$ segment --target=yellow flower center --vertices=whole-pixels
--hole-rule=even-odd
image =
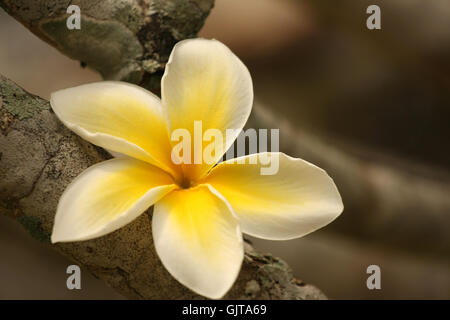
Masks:
[[[177,184],[180,188],[185,189],[189,189],[189,188],[194,186],[195,185],[194,181],[193,181],[188,178],[184,176],[179,180],[178,179]]]

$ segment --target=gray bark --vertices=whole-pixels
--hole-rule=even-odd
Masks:
[[[35,34],[67,55],[84,63],[101,73],[104,78],[133,82],[157,92],[159,88],[159,81],[172,46],[179,40],[196,35],[213,4],[212,0],[170,1],[33,1],[29,0],[15,1],[2,0],[0,5]],[[84,141],[64,127],[53,114],[47,101],[26,92],[10,80],[0,75],[0,213],[19,221],[37,240],[48,243],[58,200],[67,185],[86,168],[109,157],[105,151]],[[56,249],[87,269],[126,297],[141,299],[198,299],[202,298],[175,281],[162,265],[154,249],[151,228],[151,209],[129,225],[113,233],[95,240],[52,245]],[[325,299],[322,292],[313,286],[305,284],[294,278],[289,268],[282,260],[255,252],[247,242],[246,251],[242,268],[238,279],[226,297],[232,299]],[[66,28],[65,21],[68,15],[64,13],[69,4],[79,4],[83,15],[81,31],[70,31]]]

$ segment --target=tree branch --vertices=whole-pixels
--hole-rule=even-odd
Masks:
[[[174,44],[183,39],[195,37],[200,29],[213,6],[215,0],[141,0],[137,1],[119,0],[0,0],[0,6],[9,14],[21,23],[37,36],[59,50],[64,54],[99,72],[105,79],[126,81],[138,84],[153,91],[159,91],[160,80],[170,53]],[[66,11],[69,5],[79,5],[81,13],[81,30],[69,30],[65,24],[69,15]]]
[[[379,155],[368,152],[365,156],[351,152],[341,144],[332,145],[298,128],[293,128],[289,121],[279,116],[261,104],[256,102],[246,126],[254,128],[280,128],[280,150],[294,156],[300,157],[325,169],[336,182],[345,205],[343,216],[327,227],[327,231],[335,231],[348,235],[356,236],[369,242],[381,244],[385,246],[436,257],[440,259],[447,259],[450,251],[450,192],[450,180],[448,173],[425,167],[399,159],[390,158],[384,159]]]
[[[62,125],[51,110],[47,101],[26,92],[11,81],[0,75],[0,119],[1,123],[0,146],[0,214],[4,214],[18,221],[38,240],[49,243],[51,230],[58,200],[67,185],[82,171],[97,162],[107,159],[108,153],[86,142]],[[52,246],[105,281],[123,295],[130,298],[155,299],[196,299],[201,298],[174,280],[162,265],[154,249],[151,228],[151,210],[125,227],[109,235],[93,240],[73,243],[57,244]],[[288,266],[282,261],[269,255],[263,255],[256,252],[246,242],[246,253],[240,275],[233,288],[226,297],[232,299],[318,299],[326,297],[316,288],[294,279]]]
[[[6,11],[39,37],[70,57],[76,59],[101,73],[104,78],[134,82],[154,91],[158,91],[161,76],[173,45],[180,40],[195,36],[213,5],[213,0],[168,1],[154,0],[143,0],[134,2],[106,0],[65,1],[3,0],[0,4]],[[59,197],[70,181],[92,164],[107,159],[109,155],[102,150],[80,139],[61,124],[50,110],[48,102],[26,92],[9,80],[0,76],[0,151],[0,212],[18,221],[38,240],[48,242]],[[151,212],[147,212],[131,224],[107,236],[95,240],[66,244],[59,244],[52,246],[85,267],[127,297],[147,299],[182,299],[201,298],[184,287],[172,278],[162,265],[154,250],[151,228]],[[269,255],[258,254],[246,243],[246,253],[240,276],[226,298],[239,299],[317,299],[326,297],[317,289],[294,279],[290,270],[284,262]],[[68,4],[78,4],[82,10],[81,30],[68,30],[66,26]]]

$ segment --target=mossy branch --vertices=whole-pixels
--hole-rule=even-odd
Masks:
[[[154,91],[158,91],[159,81],[172,46],[179,40],[196,35],[213,4],[213,0],[182,0],[100,1],[63,1],[1,0],[0,4],[5,10],[41,38],[72,58],[80,60],[99,72],[106,78],[134,82]],[[18,221],[39,241],[48,242],[59,197],[70,182],[87,167],[108,158],[107,152],[84,141],[63,126],[52,112],[47,101],[28,93],[4,77],[0,77],[0,212]],[[109,235],[91,241],[51,245],[56,249],[93,273],[126,297],[142,299],[200,299],[201,297],[188,290],[171,277],[162,265],[154,249],[151,228],[151,210],[125,227]],[[325,297],[318,289],[295,279],[287,265],[282,260],[255,252],[247,242],[245,258],[238,280],[225,298],[238,299],[321,299]],[[83,15],[81,30],[71,32],[65,27],[66,10],[69,3],[79,5]]]
[[[160,80],[170,53],[175,43],[183,39],[195,37],[203,24],[214,4],[214,0],[142,0],[138,1],[118,0],[76,0],[72,1],[56,0],[1,0],[0,5],[3,9],[40,38],[59,50],[64,54],[99,72],[105,79],[126,81],[138,84],[155,92],[159,90]],[[81,13],[81,29],[68,30],[66,23],[68,16],[67,9],[70,5],[78,5]]]

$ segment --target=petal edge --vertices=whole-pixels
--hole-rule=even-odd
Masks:
[[[81,241],[100,237],[116,230],[131,222],[162,197],[176,188],[170,176],[165,172],[158,168],[141,161],[129,158],[118,158],[102,162],[88,168],[70,183],[59,200],[51,238],[52,243],[58,242]]]
[[[270,153],[279,157],[279,172],[274,175],[260,175],[261,164],[249,164],[249,160],[264,154],[255,154],[239,158],[247,160],[247,164],[233,163],[234,159],[223,162],[214,167],[203,182],[211,184],[219,193],[223,195],[232,206],[241,226],[242,232],[257,237],[270,240],[288,240],[304,236],[330,223],[340,215],[343,210],[343,203],[335,184],[325,171],[306,161],[290,157],[282,153]]]
[[[155,205],[152,224],[154,241],[157,254],[165,267],[174,278],[187,287],[197,293],[213,299],[219,299],[230,289],[239,273],[243,258],[243,248],[242,235],[236,220],[229,211],[227,204],[209,190],[208,186],[203,185],[190,189],[181,189],[173,192],[165,197]]]

